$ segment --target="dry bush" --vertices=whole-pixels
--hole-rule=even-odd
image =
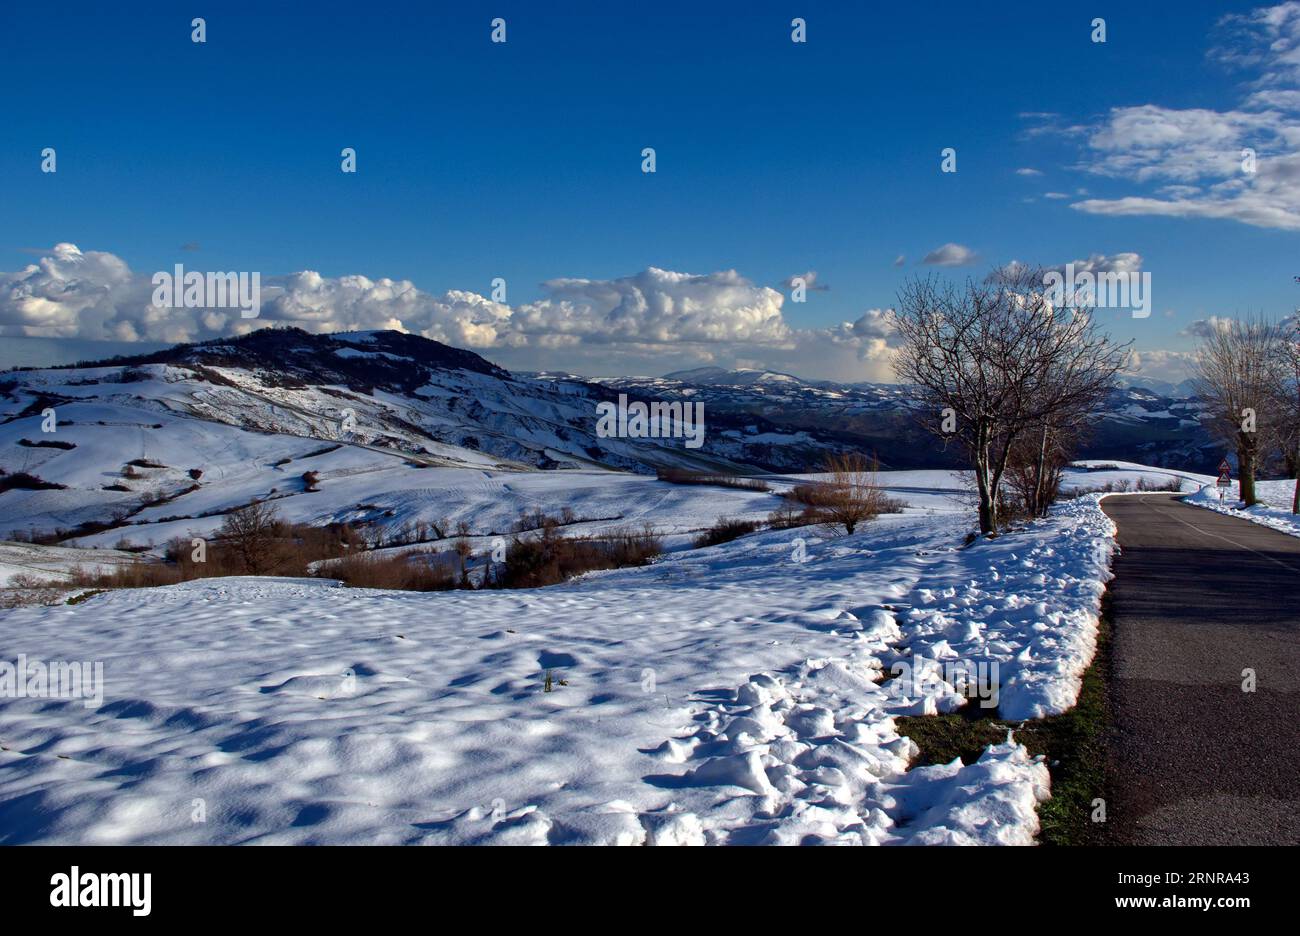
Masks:
[[[799,509],[790,503],[783,503],[770,513],[767,519],[768,526],[772,529],[788,529],[812,524],[818,522],[814,511],[810,512],[807,508]]]
[[[783,496],[807,507],[816,508],[826,506],[835,498],[835,492],[825,484],[811,483],[803,483],[795,486],[785,492]]]
[[[589,571],[644,565],[663,551],[660,537],[648,526],[640,530],[621,530],[599,537],[562,537],[554,525],[543,528],[540,536],[524,539],[516,536],[507,547],[505,559],[493,582],[494,587],[527,588],[555,584]]]
[[[363,554],[351,555],[331,564],[323,574],[342,581],[350,587],[418,591],[434,591],[449,590],[458,587],[457,577],[447,568],[430,562],[427,554],[412,551],[389,556],[378,556]]]
[[[694,541],[694,547],[701,548],[716,545],[732,541],[742,536],[758,531],[761,527],[761,523],[733,518],[720,518],[713,526],[703,531]]]
[[[760,479],[716,473],[696,472],[675,468],[658,468],[656,479],[671,483],[689,485],[709,485],[761,492],[770,492],[770,486]]]
[[[0,476],[0,493],[14,489],[31,490],[60,490],[65,489],[66,485],[45,481],[38,477],[25,472],[17,472]]]
[[[1181,492],[1181,479],[1177,477],[1172,477],[1168,478],[1163,481],[1149,481],[1144,477],[1139,477],[1137,484],[1137,490],[1151,492]]]
[[[816,497],[821,502],[811,506],[812,513],[819,522],[832,529],[841,530],[848,535],[855,533],[859,525],[872,520],[882,513],[897,512],[901,509],[900,503],[890,498],[878,485],[878,463],[857,453],[846,453],[828,457],[825,471],[831,478],[821,486],[822,490]]]
[[[118,566],[103,572],[76,571],[73,576],[73,583],[85,587],[116,588],[149,587],[174,584],[195,579],[256,574],[298,577],[308,577],[313,563],[348,556],[363,550],[365,544],[354,527],[342,524],[322,527],[277,522],[270,533],[263,555],[266,560],[266,572],[250,573],[243,553],[237,544],[217,538],[207,542],[200,554],[204,561],[195,561],[196,550],[190,538],[178,537],[168,541],[164,551],[165,561],[144,560]]]
[[[71,576],[71,584],[78,587],[97,588],[138,588],[171,585],[187,580],[182,567],[165,562],[142,560],[137,562],[118,565],[105,572],[91,572],[84,569],[76,569]]]

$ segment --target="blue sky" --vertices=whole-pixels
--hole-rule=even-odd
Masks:
[[[660,371],[701,363],[769,365],[812,376],[879,378],[886,337],[864,313],[889,307],[903,278],[932,271],[961,278],[1013,260],[1050,265],[1135,254],[1152,277],[1154,315],[1142,321],[1108,310],[1098,317],[1144,352],[1187,352],[1198,324],[1216,315],[1291,312],[1300,296],[1296,182],[1279,172],[1264,191],[1223,191],[1242,141],[1259,139],[1261,165],[1285,165],[1299,139],[1293,74],[1264,57],[1223,61],[1271,30],[1290,41],[1290,12],[1251,19],[1252,4],[873,4],[801,2],[606,4],[586,3],[256,4],[8,4],[0,15],[0,82],[7,103],[0,161],[0,326],[0,334],[64,339],[209,337],[212,325],[150,326],[146,312],[61,301],[64,294],[116,269],[107,259],[23,275],[58,243],[117,258],[140,278],[182,262],[191,269],[260,271],[267,280],[313,270],[327,282],[286,284],[281,317],[311,327],[369,326],[383,320],[384,291],[331,287],[346,275],[411,282],[430,307],[401,306],[403,324],[515,367],[563,367],[584,372]],[[763,289],[810,270],[818,275],[806,303],[772,302]],[[495,276],[507,279],[509,311],[484,310],[447,291],[489,294]],[[975,255],[968,266],[935,267],[922,259],[949,242]],[[707,277],[699,282],[636,277],[651,268]],[[136,303],[139,293],[114,279],[113,303]],[[190,42],[191,16],[206,17],[207,43]],[[792,16],[807,19],[808,43],[790,42]],[[488,41],[492,17],[507,19],[507,43]],[[342,147],[356,147],[358,172],[339,171]],[[957,149],[957,173],[939,172],[942,148]],[[56,148],[58,172],[40,173],[40,151]],[[657,173],[641,173],[642,147],[656,148]],[[1153,213],[1121,207],[1134,197],[1160,200]],[[1107,42],[1091,42],[1092,18],[1105,17]],[[11,341],[0,366],[24,354]]]

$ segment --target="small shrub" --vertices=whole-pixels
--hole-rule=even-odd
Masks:
[[[783,503],[768,515],[767,524],[772,529],[790,529],[796,527],[808,525],[817,522],[815,515],[811,515],[807,509],[800,510],[790,503]]]
[[[694,544],[696,548],[701,548],[725,543],[754,532],[760,529],[761,525],[756,522],[730,518],[720,518],[713,526],[705,530],[695,539]]]
[[[505,558],[492,583],[495,587],[516,588],[539,587],[559,583],[577,575],[592,571],[644,565],[662,552],[662,540],[648,526],[639,530],[624,530],[598,537],[563,537],[555,525],[543,527],[542,535],[526,539],[516,536],[508,546]]]
[[[428,555],[415,552],[407,552],[395,555],[382,557],[364,554],[351,555],[331,564],[322,574],[342,581],[350,587],[419,591],[437,591],[454,589],[459,584],[452,572],[444,566],[431,563]]]
[[[1144,477],[1140,477],[1137,482],[1137,490],[1147,492],[1181,492],[1181,479],[1177,477],[1171,477],[1161,481],[1149,481]]]
[[[18,472],[0,477],[0,493],[15,489],[30,490],[61,490],[66,489],[66,485],[45,481],[38,477],[25,472]]]
[[[24,438],[19,440],[17,444],[24,447],[35,448],[51,448],[65,450],[76,449],[75,443],[53,440],[42,440],[34,441]]]

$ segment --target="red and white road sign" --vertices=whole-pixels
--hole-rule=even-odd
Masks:
[[[1227,487],[1231,485],[1231,467],[1225,458],[1220,465],[1217,485],[1221,487]]]

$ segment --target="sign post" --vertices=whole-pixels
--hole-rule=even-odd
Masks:
[[[1231,467],[1225,458],[1220,465],[1218,479],[1216,483],[1218,488],[1221,505],[1224,501],[1226,491],[1231,485]]]

